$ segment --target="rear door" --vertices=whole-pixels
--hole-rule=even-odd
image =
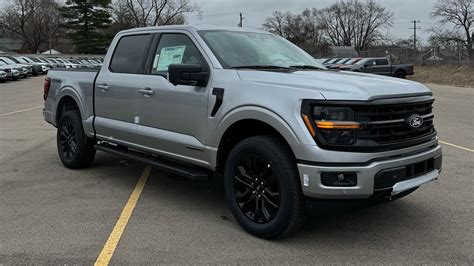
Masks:
[[[117,42],[111,59],[103,65],[95,83],[95,118],[94,125],[96,132],[98,138],[125,145],[131,144],[136,142],[136,129],[137,95],[140,82],[140,74],[143,74],[144,69],[144,65],[152,38],[152,34],[138,34],[136,35],[126,35],[121,37]],[[115,47],[112,43],[111,47]]]
[[[391,67],[388,60],[389,59],[383,58],[379,59],[374,60],[376,61],[377,74],[386,75],[391,75]]]
[[[169,64],[189,64],[200,65],[202,69],[210,70],[210,65],[203,55],[205,55],[193,36],[184,31],[183,32],[161,33],[156,38],[149,57],[149,69],[148,73],[141,75],[137,103],[137,115],[139,120],[137,131],[138,138],[137,143],[151,152],[198,164],[205,164],[207,158],[205,151],[206,124],[208,117],[208,100],[211,86],[203,87],[188,85],[173,86],[167,79]]]

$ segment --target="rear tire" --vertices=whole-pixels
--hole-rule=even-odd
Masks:
[[[398,71],[395,73],[395,77],[402,79],[406,79],[406,73],[403,71]]]
[[[225,167],[224,184],[227,202],[237,222],[248,232],[256,236],[268,239],[278,239],[289,235],[298,230],[302,225],[304,216],[303,212],[304,202],[295,160],[292,155],[291,150],[278,138],[271,136],[259,136],[246,139],[237,144],[230,153]]]
[[[59,156],[62,162],[67,168],[74,169],[80,169],[88,167],[92,164],[96,151],[94,148],[94,143],[93,139],[89,138],[85,135],[80,114],[78,110],[72,110],[63,114],[59,120],[57,132],[57,147]]]

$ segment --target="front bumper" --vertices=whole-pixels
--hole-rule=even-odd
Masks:
[[[439,145],[432,149],[412,155],[388,160],[375,161],[366,165],[339,164],[321,165],[315,165],[300,163],[298,166],[303,193],[304,195],[312,198],[329,199],[359,199],[368,198],[381,192],[385,192],[392,196],[400,193],[420,186],[426,183],[437,179],[441,171],[441,157],[442,151]],[[376,185],[376,175],[378,179],[382,174],[392,174],[394,179],[396,171],[404,167],[412,169],[417,165],[422,164],[426,166],[429,162],[435,165],[432,169],[417,175],[413,173],[413,177],[409,179],[401,179],[395,182],[388,181],[388,187],[380,184],[379,180]],[[327,172],[341,173],[345,173],[349,172],[357,174],[357,185],[350,187],[326,186],[322,184],[321,177],[321,173],[329,173]]]

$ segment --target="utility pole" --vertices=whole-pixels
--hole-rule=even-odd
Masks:
[[[238,27],[243,27],[243,15],[244,14],[240,13],[240,23],[239,21]]]
[[[416,37],[417,29],[422,29],[418,27],[417,28],[417,23],[421,23],[420,22],[419,20],[414,20],[412,21],[414,26],[412,27],[414,28],[409,28],[414,30],[414,42],[413,47],[415,55],[416,53],[416,49],[417,39]]]

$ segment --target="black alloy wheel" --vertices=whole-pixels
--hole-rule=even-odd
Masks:
[[[228,157],[225,165],[224,184],[227,203],[236,221],[248,232],[256,236],[268,239],[275,239],[287,236],[298,230],[302,226],[304,215],[303,211],[304,201],[296,161],[289,146],[280,138],[273,136],[255,136],[243,140],[234,147]]]
[[[59,138],[60,146],[60,150],[66,160],[71,160],[76,156],[77,152],[77,141],[75,129],[71,122],[70,121],[66,121],[58,130],[60,130],[60,140]]]
[[[280,185],[278,179],[272,174],[272,170],[270,162],[255,154],[248,156],[237,165],[236,174],[234,178],[234,195],[241,211],[245,214],[247,218],[256,223],[266,223],[272,220],[275,216],[280,206]]]
[[[80,112],[77,110],[71,110],[63,114],[59,120],[57,127],[57,147],[59,156],[62,162],[67,168],[76,169],[86,168],[91,165],[96,153],[94,146],[95,141],[85,135],[82,123]]]

